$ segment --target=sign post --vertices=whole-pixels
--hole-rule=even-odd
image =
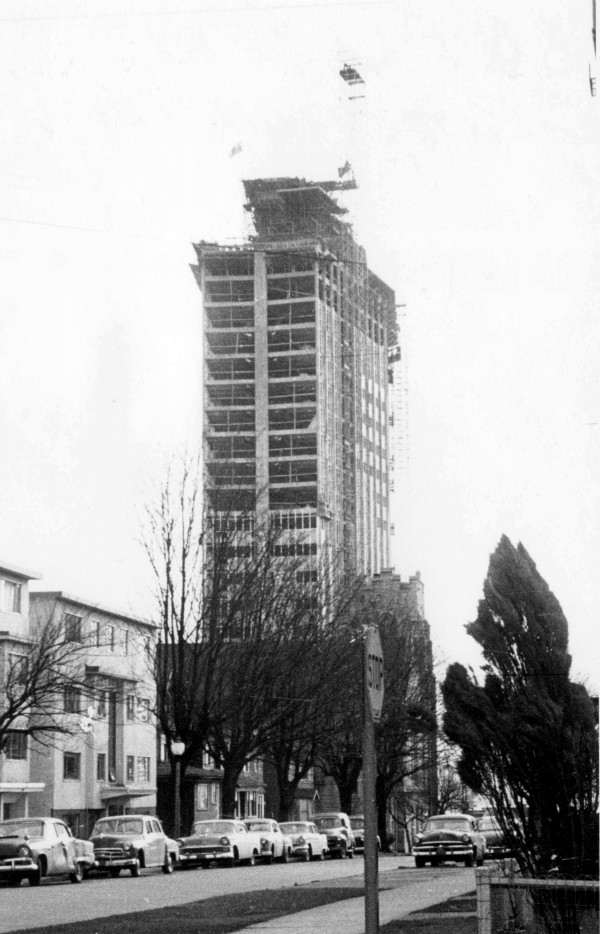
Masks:
[[[378,858],[377,833],[375,723],[380,722],[384,693],[383,652],[378,628],[368,628],[364,641],[363,679],[364,685],[363,710],[363,789],[365,822],[364,865],[365,889],[365,934],[379,934]]]

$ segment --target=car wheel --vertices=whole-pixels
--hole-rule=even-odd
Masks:
[[[173,871],[173,862],[167,849],[165,852],[164,861],[162,867],[162,872],[165,874],[171,874]]]
[[[273,854],[271,853],[263,857],[263,860],[266,865],[272,865],[273,861]]]
[[[340,859],[345,859],[347,855],[347,851],[346,844],[342,844],[340,847],[338,855],[339,860]]]
[[[20,887],[21,885],[22,879],[21,875],[16,877],[10,878],[7,879],[7,883],[9,887]]]
[[[415,867],[418,868],[424,868],[426,864],[425,858],[421,857],[415,857]]]
[[[323,850],[317,858],[320,861],[324,861],[326,856],[327,851],[325,850]]]
[[[247,865],[251,867],[257,866],[256,865],[256,851],[253,851],[252,855],[251,855],[247,861]]]
[[[39,860],[36,860],[36,869],[29,876],[29,884],[32,886],[36,886],[40,885],[42,877],[42,866]]]
[[[465,867],[469,868],[473,866],[473,855],[469,855],[465,857],[464,863]]]
[[[113,867],[109,868],[109,874],[112,878],[116,878],[120,875],[121,869],[121,867]]]
[[[138,878],[140,875],[140,860],[136,859],[135,863],[130,868],[130,873],[133,878]]]
[[[310,850],[308,849],[302,853],[301,861],[308,862],[310,859]]]
[[[354,848],[349,848],[347,852],[348,859],[353,859],[354,857]]]
[[[476,866],[478,867],[482,867],[484,864],[484,860],[483,856],[481,856],[476,859]]]
[[[84,874],[83,867],[82,863],[76,863],[74,871],[69,874],[70,881],[75,884],[82,883]]]
[[[222,864],[227,868],[233,868],[235,863],[235,861],[233,857],[228,857],[222,860]]]
[[[288,863],[290,858],[290,853],[288,848],[284,846],[282,853],[281,859],[282,863]]]

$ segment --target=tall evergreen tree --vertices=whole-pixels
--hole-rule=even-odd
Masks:
[[[547,870],[556,856],[563,870],[571,874],[590,873],[597,866],[598,750],[596,707],[584,687],[570,680],[571,657],[568,652],[568,624],[559,603],[539,573],[534,562],[521,544],[515,548],[505,535],[491,557],[476,620],[465,627],[478,643],[485,659],[483,684],[459,662],[449,666],[443,688],[445,707],[444,727],[447,735],[461,750],[459,773],[466,784],[489,799],[504,828],[515,844],[522,871],[533,873]]]

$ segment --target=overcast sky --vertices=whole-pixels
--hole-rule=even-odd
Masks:
[[[492,5],[468,0],[412,0],[330,3],[247,0],[3,0],[0,11],[0,435],[2,446],[0,557],[44,574],[43,585],[142,614],[148,611],[146,562],[137,541],[145,493],[172,453],[199,443],[201,394],[200,296],[189,268],[192,241],[238,239],[246,234],[241,178],[276,175],[331,179],[348,159],[356,169],[360,191],[347,197],[371,268],[397,291],[409,378],[410,458],[408,471],[396,480],[394,563],[404,578],[420,569],[434,638],[443,661],[476,659],[462,626],[475,616],[490,553],[503,533],[526,546],[568,615],[575,673],[597,681],[600,535],[599,374],[600,101],[589,94],[588,67],[592,59],[591,0],[506,0]],[[366,80],[364,102],[349,102],[338,71],[351,58]]]

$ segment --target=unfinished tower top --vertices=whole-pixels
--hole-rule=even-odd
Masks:
[[[349,233],[350,225],[340,217],[347,213],[347,209],[339,205],[329,192],[357,187],[354,180],[341,181],[312,182],[296,177],[244,179],[246,198],[245,209],[252,214],[257,238],[263,240],[300,236],[329,237]]]

